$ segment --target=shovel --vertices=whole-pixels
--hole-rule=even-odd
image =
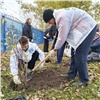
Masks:
[[[43,60],[37,65],[33,68],[32,73],[34,71],[43,63],[51,56],[50,52],[45,58],[44,60]]]

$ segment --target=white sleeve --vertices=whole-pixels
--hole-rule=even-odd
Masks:
[[[12,53],[10,57],[10,69],[11,73],[13,76],[17,74],[18,74],[18,59],[16,55],[12,49]]]
[[[39,57],[40,61],[44,60],[45,56],[43,51],[41,51],[39,47],[36,45],[36,51],[38,51],[39,55]]]
[[[66,15],[65,17],[63,17],[65,16],[61,17],[59,22],[58,29],[58,36],[55,46],[56,49],[60,49],[66,40],[67,36],[69,33],[71,26],[71,21],[67,19]]]

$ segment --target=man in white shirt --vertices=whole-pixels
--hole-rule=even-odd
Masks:
[[[45,58],[44,54],[45,53],[41,51],[35,43],[33,43],[29,42],[28,38],[25,36],[21,36],[19,40],[19,42],[16,47],[16,48],[12,50],[12,53],[10,57],[10,67],[11,73],[13,76],[13,80],[15,84],[20,84],[21,82],[18,75],[18,61],[19,59],[29,64],[28,65],[27,73],[30,73],[34,67],[35,65],[35,63],[39,57],[40,61],[44,60],[44,56]],[[42,63],[40,67],[43,67],[43,65]]]
[[[96,33],[96,22],[88,13],[83,10],[77,8],[71,7],[70,8],[66,8],[55,10],[48,9],[43,12],[43,18],[45,22],[51,24],[55,24],[57,26],[58,30],[58,36],[54,49],[54,51],[57,51],[63,45],[66,40],[74,50],[71,51],[74,51],[74,56],[71,57],[71,65],[69,70],[67,74],[61,76],[66,76],[66,77],[74,80],[78,73],[79,79],[79,81],[72,84],[79,87],[84,86],[86,86],[89,80],[88,74],[87,63],[87,57],[89,50],[91,44],[94,37]],[[52,52],[50,53],[53,53],[53,49]]]

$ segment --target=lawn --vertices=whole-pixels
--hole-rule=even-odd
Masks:
[[[78,88],[74,86],[73,87],[71,83],[74,81],[70,82],[69,83],[66,79],[62,79],[60,76],[61,73],[64,73],[68,71],[69,67],[70,58],[65,55],[63,56],[63,60],[61,64],[58,65],[54,64],[54,62],[56,59],[56,54],[51,56],[50,58],[52,61],[53,62],[46,63],[42,69],[38,69],[34,72],[32,73],[32,77],[33,77],[31,81],[27,82],[27,86],[21,89],[19,85],[18,89],[19,88],[18,90],[12,90],[11,86],[10,85],[11,79],[12,81],[12,76],[10,72],[9,63],[9,58],[10,52],[8,51],[1,54],[1,95],[1,99],[4,100],[8,100],[12,98],[15,98],[21,95],[26,97],[27,99],[28,100],[100,100],[100,63],[98,62],[93,62],[88,64],[88,68],[90,79],[89,85],[85,87]],[[42,46],[38,46],[41,48],[42,48]],[[77,78],[74,80],[77,81]],[[38,60],[37,64],[39,62]]]

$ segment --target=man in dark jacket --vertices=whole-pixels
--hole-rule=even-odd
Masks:
[[[33,41],[32,31],[31,28],[32,21],[29,17],[26,21],[26,22],[23,28],[22,36],[26,36],[29,40],[30,42],[34,42]]]
[[[43,50],[44,52],[48,52],[49,44],[49,40],[50,38],[54,39],[55,38],[54,44],[52,46],[52,50],[56,41],[56,36],[57,38],[56,34],[57,36],[56,32],[57,34],[57,29],[55,25],[52,25],[51,27],[47,29],[44,33],[44,46]]]
[[[52,25],[50,28],[45,31],[44,38],[44,47],[43,51],[46,52],[48,52],[49,44],[49,39],[52,38],[54,40],[52,46],[51,50],[52,49],[53,49],[55,45],[57,38],[58,34],[58,30],[56,26],[57,25]],[[66,41],[61,48],[57,51],[57,61],[56,59],[55,64],[60,64],[62,62],[62,58],[63,56],[64,50],[66,43]],[[49,59],[45,62],[51,62]]]
[[[49,47],[49,40],[50,38],[55,39],[53,38],[57,36],[55,34],[57,31],[57,29],[55,25],[52,25],[51,27],[47,29],[44,33],[44,45],[43,50],[44,52],[48,52],[49,50],[48,51]],[[52,60],[48,59],[44,62],[52,62],[50,61]],[[54,39],[54,44],[53,42],[52,48],[53,48],[56,41]]]

